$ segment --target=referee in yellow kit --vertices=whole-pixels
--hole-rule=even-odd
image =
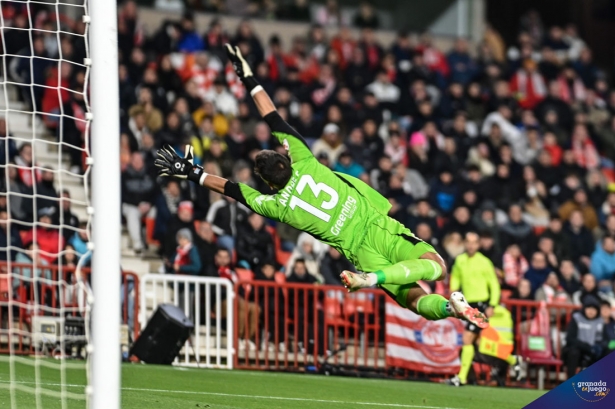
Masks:
[[[500,287],[493,264],[487,257],[479,252],[479,235],[474,232],[467,232],[464,243],[467,251],[456,258],[450,276],[450,292],[462,291],[471,307],[478,309],[488,317],[493,316],[493,308],[500,302]],[[474,344],[481,330],[477,326],[468,322],[463,335],[463,345],[461,353],[461,365],[459,374],[448,380],[449,385],[460,386],[467,384],[467,377],[472,364],[475,352]]]

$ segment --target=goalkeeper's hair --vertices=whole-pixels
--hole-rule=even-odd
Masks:
[[[277,188],[283,188],[288,182],[291,179],[292,173],[291,165],[288,157],[272,150],[263,150],[256,155],[255,162],[255,173],[261,177],[264,181]]]

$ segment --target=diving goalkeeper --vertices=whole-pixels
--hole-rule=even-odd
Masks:
[[[255,212],[273,220],[286,223],[313,236],[338,250],[354,263],[357,269],[366,273],[341,272],[341,279],[349,291],[375,286],[380,287],[400,305],[417,313],[429,320],[436,320],[451,317],[462,318],[482,328],[489,326],[485,315],[468,304],[460,292],[453,293],[449,300],[437,294],[428,295],[416,282],[420,280],[443,280],[447,272],[445,263],[432,246],[415,237],[409,229],[387,215],[391,205],[389,201],[359,179],[332,171],[318,162],[300,134],[281,118],[270,98],[254,77],[250,68],[238,49],[227,44],[227,52],[237,74],[251,95],[261,115],[269,125],[273,134],[288,151],[290,158],[273,150],[262,150],[255,157],[255,171],[277,194],[265,195],[244,184],[231,182],[223,178],[205,173],[202,167],[193,164],[192,147],[188,147],[182,159],[169,145],[158,151],[157,167],[160,175],[186,178],[207,188],[235,199]]]

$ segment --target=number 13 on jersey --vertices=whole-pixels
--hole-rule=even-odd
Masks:
[[[307,186],[310,189],[315,198],[318,199],[321,192],[323,192],[330,196],[329,200],[322,200],[318,207],[315,206],[307,202],[296,196],[292,196],[289,202],[290,209],[295,210],[296,206],[320,219],[325,222],[329,222],[332,216],[323,210],[331,210],[337,205],[339,198],[338,193],[331,187],[323,183],[316,183],[311,175],[303,175],[300,179],[297,185],[296,192],[301,195]]]

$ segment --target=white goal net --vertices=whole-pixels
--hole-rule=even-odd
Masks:
[[[93,212],[90,190],[93,162],[90,149],[92,116],[89,102],[91,61],[89,39],[91,14],[87,0],[14,0],[0,2],[0,23],[2,31],[0,102],[0,406],[9,408],[85,407],[93,389],[87,362],[93,349],[90,344],[90,313],[94,299],[90,291],[93,242],[91,235]]]

